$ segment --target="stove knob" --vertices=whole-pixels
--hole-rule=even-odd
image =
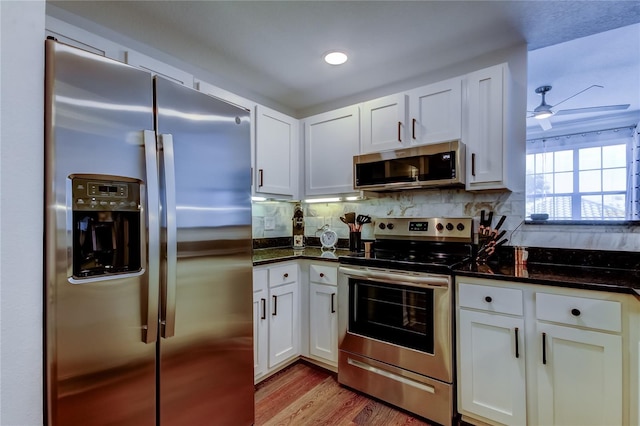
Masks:
[[[383,223],[380,223],[379,225],[379,229],[384,230],[386,227],[387,226]]]
[[[388,223],[387,226],[388,229],[391,230],[394,228],[394,224],[392,223]]]
[[[457,229],[458,231],[462,231],[466,228],[465,227],[463,223],[458,223],[457,225]]]
[[[451,223],[447,223],[446,228],[448,231],[452,231],[454,227]]]
[[[437,223],[436,227],[437,231],[441,232],[443,230],[444,226],[443,227],[442,223]]]

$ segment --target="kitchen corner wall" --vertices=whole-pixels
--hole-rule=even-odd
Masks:
[[[461,189],[448,189],[446,190],[417,190],[378,194],[377,197],[355,202],[303,204],[305,219],[305,236],[318,236],[323,225],[327,224],[342,238],[348,238],[348,227],[338,219],[346,212],[353,211],[359,214],[366,214],[374,218],[397,217],[472,217],[476,220],[473,228],[477,229],[481,210],[494,211],[494,226],[501,215],[506,215],[507,219],[502,228],[508,231],[504,237],[509,239],[508,244],[535,247],[573,248],[578,249],[640,251],[640,226],[536,225],[524,224],[525,198],[524,193],[499,191],[468,192]],[[284,202],[261,202],[253,204],[253,238],[288,237],[292,235],[292,222],[294,203]],[[363,239],[373,239],[373,225],[363,225],[362,234]],[[272,221],[275,229],[265,230],[265,217],[267,223]]]

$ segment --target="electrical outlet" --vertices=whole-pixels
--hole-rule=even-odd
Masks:
[[[274,230],[275,228],[275,217],[273,216],[265,216],[264,219],[264,230]]]

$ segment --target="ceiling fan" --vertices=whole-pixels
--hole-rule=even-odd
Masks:
[[[547,119],[554,115],[563,115],[583,113],[589,113],[609,111],[622,110],[629,108],[630,104],[608,105],[559,110],[554,109],[559,105],[590,89],[595,87],[604,88],[602,85],[592,85],[559,102],[554,105],[550,105],[546,103],[545,96],[553,87],[549,85],[544,85],[535,89],[536,93],[542,96],[541,104],[532,111],[527,111],[533,114],[526,118],[535,118],[540,120],[540,126],[545,130],[551,129],[551,122]]]

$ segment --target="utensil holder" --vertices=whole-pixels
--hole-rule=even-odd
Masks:
[[[361,232],[350,232],[349,235],[349,248],[351,252],[357,252],[361,251],[360,246],[361,248]]]

